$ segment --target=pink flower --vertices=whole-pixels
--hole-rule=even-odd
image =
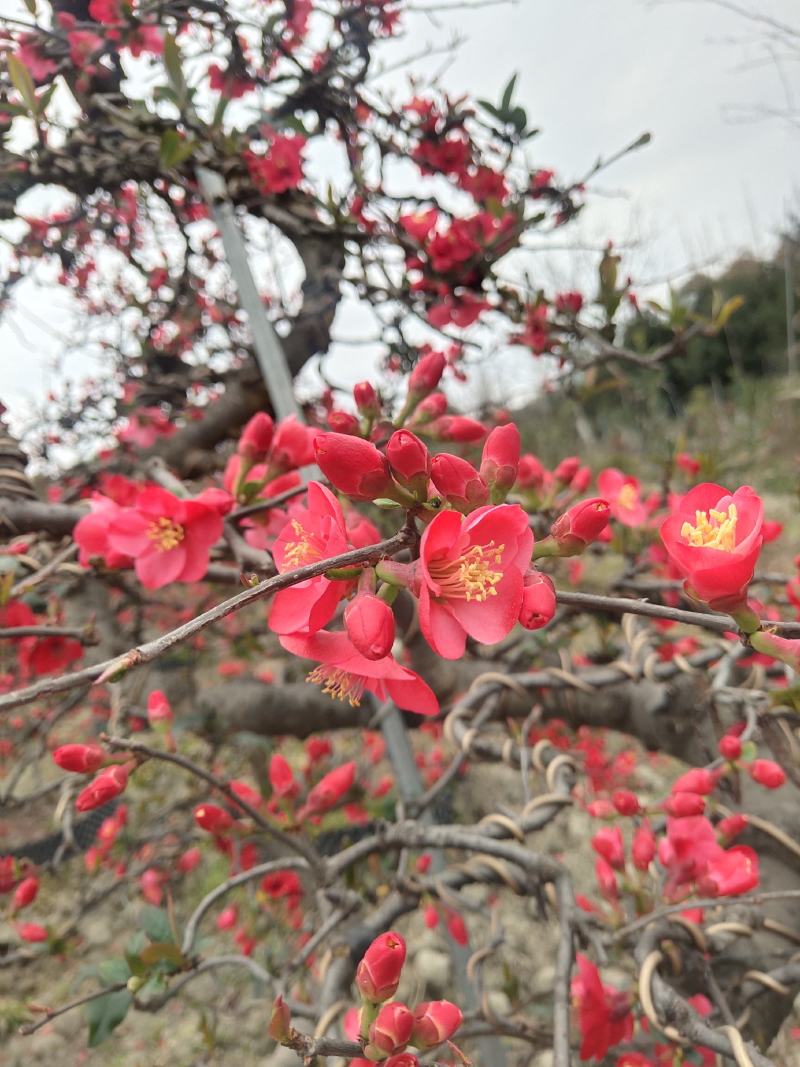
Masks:
[[[90,566],[92,559],[100,559],[110,568],[126,567],[132,563],[131,557],[112,548],[108,538],[112,521],[124,511],[116,502],[100,494],[94,494],[90,501],[91,513],[81,518],[75,526],[73,532],[74,539],[79,548],[79,563],[83,566]]]
[[[526,513],[518,505],[498,505],[478,509],[466,518],[454,511],[440,512],[422,535],[416,580],[421,630],[431,647],[445,659],[458,659],[464,654],[467,634],[480,643],[491,644],[502,640],[518,621],[523,597],[523,576],[530,562],[533,540]]]
[[[295,634],[281,637],[280,642],[287,651],[298,656],[319,661],[321,665],[309,674],[308,680],[323,685],[323,692],[339,700],[348,700],[351,706],[359,706],[364,690],[374,693],[381,700],[392,699],[400,708],[424,715],[436,715],[439,709],[438,701],[428,685],[414,672],[396,662],[392,656],[377,660],[370,660],[360,654],[345,633],[321,630],[312,635]]]
[[[585,955],[577,953],[578,975],[572,980],[572,994],[578,1010],[578,1019],[581,1036],[580,1059],[602,1060],[609,1049],[631,1038],[634,1022],[630,1009],[630,996],[602,983],[597,967]]]
[[[612,516],[624,525],[631,527],[641,526],[646,520],[649,514],[648,509],[640,497],[640,481],[634,477],[626,475],[617,468],[606,468],[597,476],[597,485],[602,497],[608,501]]]
[[[316,482],[309,482],[307,496],[307,507],[294,510],[293,516],[280,532],[273,546],[273,557],[280,573],[294,570],[304,565],[341,554],[350,548],[343,512],[338,500],[328,489]],[[352,582],[330,580],[323,575],[296,584],[276,594],[270,607],[269,626],[277,634],[313,633],[322,628],[332,617],[340,600],[352,590]]]
[[[137,577],[146,588],[157,589],[174,581],[193,582],[201,580],[208,569],[210,548],[222,535],[223,522],[218,510],[196,500],[182,500],[160,487],[149,487],[140,494],[134,507],[119,513],[110,521],[108,540],[112,548],[133,557]]]

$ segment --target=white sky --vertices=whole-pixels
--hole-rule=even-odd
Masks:
[[[731,116],[745,107],[786,108],[787,86],[795,85],[800,98],[800,62],[787,60],[779,71],[753,26],[709,0],[520,0],[514,5],[418,15],[406,19],[407,37],[386,47],[381,55],[390,62],[444,45],[456,30],[467,38],[441,79],[453,95],[464,92],[496,101],[511,73],[518,71],[518,99],[542,134],[530,143],[530,159],[571,179],[583,175],[599,155],[609,155],[649,129],[655,140],[599,177],[584,218],[563,233],[566,242],[598,246],[610,238],[633,245],[625,264],[640,285],[678,277],[692,267],[719,262],[743,249],[769,250],[791,206],[800,214],[800,128],[776,117],[743,123]],[[19,306],[0,327],[0,396],[13,411],[22,412],[66,372],[74,380],[94,370],[88,356],[72,355],[63,370],[53,370],[53,359],[61,350],[68,319],[57,294],[22,286]],[[581,282],[595,259],[581,251],[571,254],[537,253],[531,273],[564,286]],[[330,361],[335,380],[354,381],[369,371],[359,350],[339,349]],[[798,25],[798,0],[738,0],[742,5]],[[437,71],[446,58],[440,54],[415,67],[428,75]],[[0,0],[0,11],[16,12],[17,0]],[[438,4],[440,0],[417,0],[417,6]]]

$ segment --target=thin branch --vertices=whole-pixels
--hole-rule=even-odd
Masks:
[[[23,1024],[19,1029],[19,1033],[24,1036],[31,1035],[54,1019],[76,1008],[110,994],[121,991],[127,988],[127,982],[120,982],[110,986],[97,990],[76,999],[56,1009],[49,1009],[43,1014],[42,1018],[33,1023]]]

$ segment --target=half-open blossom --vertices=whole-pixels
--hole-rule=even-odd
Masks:
[[[406,956],[406,943],[400,934],[390,931],[375,938],[366,951],[356,970],[355,982],[364,999],[373,1003],[381,1003],[390,999],[397,990]]]
[[[704,601],[717,610],[733,610],[744,601],[762,545],[763,502],[749,486],[741,487],[733,493],[714,483],[704,483],[693,488],[683,497],[661,527],[661,538],[669,556],[684,578],[687,591],[695,599]]]
[[[368,1059],[382,1059],[403,1050],[410,1038],[414,1021],[411,1011],[401,1002],[388,1002],[381,1007],[374,1021],[369,1028],[369,1040],[364,1052]]]
[[[612,517],[624,525],[631,527],[641,526],[647,519],[649,510],[641,498],[641,487],[638,479],[613,467],[602,470],[597,478],[598,489],[604,499],[609,502]]]
[[[293,509],[291,518],[278,535],[273,546],[273,556],[279,572],[284,573],[314,562],[341,554],[350,548],[343,511],[336,497],[319,482],[309,482],[306,507]],[[270,604],[269,627],[277,634],[313,633],[322,628],[332,617],[341,598],[349,593],[353,583],[333,580],[322,575],[295,584],[277,593]]]
[[[456,1033],[463,1020],[463,1014],[458,1006],[446,1000],[438,1001],[422,1002],[415,1007],[413,1013],[414,1023],[410,1043],[421,1050],[431,1049],[448,1040]]]
[[[120,512],[111,519],[108,538],[111,548],[133,557],[137,577],[146,588],[155,589],[174,581],[193,582],[201,580],[207,571],[211,546],[222,536],[223,522],[219,510],[197,500],[181,499],[164,489],[154,486],[141,491],[134,507]]]
[[[358,652],[346,633],[321,630],[311,635],[285,635],[280,637],[280,643],[288,652],[301,657],[319,661],[320,665],[308,675],[308,680],[321,685],[324,692],[334,698],[349,702],[351,706],[358,706],[365,691],[373,692],[381,702],[391,698],[400,708],[423,715],[436,715],[439,709],[438,701],[429,686],[413,671],[401,665],[391,655],[377,660],[368,659]]]
[[[526,513],[518,505],[498,505],[479,509],[466,518],[454,511],[442,512],[435,517],[422,536],[414,586],[418,596],[420,625],[424,636],[433,649],[444,658],[456,659],[463,656],[467,635],[484,644],[495,644],[508,634],[519,618],[523,595],[523,576],[530,562],[533,539]]]
[[[577,953],[578,975],[572,980],[572,996],[577,1008],[579,1026],[581,1035],[580,1058],[584,1060],[593,1059],[601,1061],[609,1050],[631,1038],[634,1024],[630,996],[602,983],[598,969],[584,954]]]

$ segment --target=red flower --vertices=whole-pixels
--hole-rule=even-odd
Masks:
[[[703,795],[707,795],[714,791],[720,777],[720,773],[704,768],[695,768],[680,776],[671,786],[671,793],[691,793]]]
[[[210,804],[201,804],[194,809],[194,818],[196,823],[201,829],[214,834],[220,834],[230,829],[234,822],[233,818],[228,811],[216,805]]]
[[[583,954],[577,953],[578,975],[572,980],[572,994],[577,1006],[579,1027],[581,1032],[580,1058],[602,1060],[608,1051],[617,1045],[630,1039],[632,1035],[634,1022],[630,1007],[631,1001],[628,995],[602,983],[597,967]]]
[[[523,598],[523,576],[530,562],[533,539],[526,514],[518,505],[498,505],[479,509],[466,519],[456,512],[446,511],[436,516],[422,535],[416,578],[421,630],[431,647],[444,658],[455,659],[463,657],[467,635],[482,643],[493,644],[503,639],[518,621]]]
[[[397,990],[406,956],[406,945],[404,939],[397,933],[391,931],[378,936],[370,945],[357,967],[355,982],[364,999],[373,1003],[381,1003],[390,999]]]
[[[56,748],[51,754],[53,760],[61,769],[76,773],[88,774],[93,773],[101,767],[107,757],[101,746],[94,744],[68,744]]]
[[[347,794],[354,784],[356,773],[356,764],[351,761],[329,772],[311,789],[298,817],[303,818],[310,814],[320,814],[330,810],[338,804]]]
[[[492,430],[487,439],[483,448],[480,472],[490,489],[492,503],[499,503],[503,501],[516,481],[520,457],[520,432],[512,422]]]
[[[759,864],[758,857],[752,848],[744,846],[735,846],[726,850],[720,848],[709,863],[702,875],[698,880],[697,887],[700,893],[718,896],[732,896],[747,893],[759,886]]]
[[[623,838],[619,827],[604,827],[595,834],[591,841],[591,847],[615,869],[623,870],[625,866],[625,854]]]
[[[656,855],[656,838],[649,823],[646,819],[637,829],[634,835],[631,846],[631,853],[634,865],[638,870],[646,871]]]
[[[773,761],[762,759],[757,759],[749,765],[748,770],[754,781],[768,789],[778,789],[786,782],[786,774],[780,766]]]
[[[649,511],[640,496],[640,481],[632,476],[626,475],[617,468],[606,468],[597,476],[597,485],[602,497],[609,502],[612,516],[625,526],[638,527],[646,521]]]
[[[253,182],[261,192],[268,194],[278,194],[297,187],[303,178],[302,161],[302,154],[307,139],[299,135],[285,135],[275,134],[265,156],[259,156],[250,151],[245,152],[245,161]]]
[[[467,461],[458,456],[442,453],[433,457],[431,464],[431,479],[438,493],[453,507],[465,514],[488,503],[489,495],[488,486],[477,470]]]
[[[248,421],[243,430],[237,446],[237,453],[251,462],[256,463],[264,460],[268,456],[274,433],[274,421],[267,413],[258,412]]]
[[[37,923],[21,923],[17,927],[18,934],[21,939],[29,943],[37,943],[46,941],[48,937],[47,929]]]
[[[312,635],[291,634],[279,637],[284,649],[295,655],[319,661],[320,665],[309,674],[308,681],[323,685],[323,691],[336,699],[349,701],[352,706],[359,706],[364,690],[374,693],[381,700],[392,699],[400,708],[424,715],[436,715],[439,709],[438,701],[429,686],[413,671],[400,665],[391,655],[379,660],[370,660],[360,654],[345,633],[321,630]]]
[[[386,446],[386,455],[393,476],[396,482],[423,501],[427,498],[430,475],[431,461],[427,448],[424,443],[409,430],[401,429],[393,433]]]
[[[221,537],[223,526],[222,518],[218,510],[197,500],[184,500],[155,485],[143,490],[133,508],[122,511],[112,518],[109,528],[109,542],[112,548],[133,557],[137,577],[146,588],[155,589],[174,581],[193,582],[201,580],[207,571],[211,546]]]
[[[351,547],[341,506],[335,496],[319,482],[309,482],[306,507],[294,509],[290,520],[282,529],[273,546],[273,557],[280,573],[294,570],[301,566],[343,553]],[[322,628],[332,617],[341,598],[350,592],[353,583],[331,580],[322,575],[296,584],[277,593],[272,601],[269,616],[270,629],[279,634],[313,633]]]
[[[344,612],[344,622],[347,633],[357,650],[368,659],[374,660],[381,659],[390,654],[395,638],[395,624],[393,612],[386,602],[371,594],[360,594],[349,603]]]
[[[78,794],[75,804],[76,808],[79,812],[85,812],[101,806],[122,793],[126,788],[131,768],[130,764],[115,764],[104,770]]]
[[[533,569],[529,569],[524,576],[523,594],[519,617],[519,622],[525,629],[536,630],[548,624],[554,616],[556,607],[556,594],[552,579],[547,575]]]
[[[550,531],[550,535],[558,545],[560,555],[573,555],[582,552],[588,544],[596,540],[607,527],[610,515],[610,507],[607,501],[599,497],[579,502],[570,508],[555,521]]]
[[[712,483],[704,483],[691,489],[680,501],[661,527],[661,537],[670,558],[684,578],[688,594],[719,610],[734,608],[745,599],[747,587],[752,578],[762,543],[763,502],[750,487],[741,487],[732,494],[722,487]]]
[[[28,876],[21,881],[16,888],[12,900],[12,907],[15,912],[24,908],[35,901],[39,888],[39,880],[34,876]]]
[[[389,1055],[402,1051],[409,1040],[414,1022],[414,1017],[411,1012],[403,1003],[391,1002],[383,1005],[374,1021],[369,1028],[369,1041],[365,1049],[366,1056],[371,1059],[378,1057],[382,1059]]]
[[[280,798],[295,798],[299,791],[299,785],[295,780],[290,766],[284,757],[276,753],[271,756],[268,773],[273,796]]]
[[[283,472],[297,469],[314,462],[314,446],[315,432],[291,415],[280,421],[275,428],[269,456],[269,465],[272,472]]]

